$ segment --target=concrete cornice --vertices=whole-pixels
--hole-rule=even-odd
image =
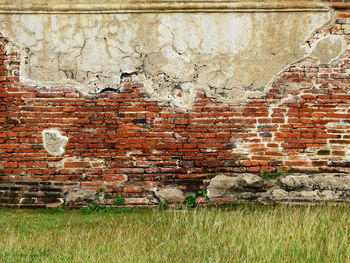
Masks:
[[[326,12],[330,10],[326,5],[320,2],[308,0],[292,0],[276,1],[272,0],[254,1],[250,0],[246,1],[160,1],[135,1],[119,0],[107,1],[109,0],[99,1],[88,0],[82,1],[73,1],[65,0],[60,1],[16,0],[8,1],[4,0],[0,1],[0,13],[17,14],[45,14],[50,13],[54,14],[81,13],[140,13],[189,12],[193,13],[198,12]]]

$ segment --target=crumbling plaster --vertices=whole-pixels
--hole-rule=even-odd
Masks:
[[[62,135],[60,131],[56,129],[47,129],[42,132],[43,142],[44,147],[47,152],[52,155],[56,156],[60,156],[65,152],[64,148],[68,142],[68,137]]]
[[[330,64],[345,50],[345,42],[341,36],[325,36],[312,44],[308,41],[316,31],[331,23],[334,14],[325,5],[317,4],[312,5],[312,1],[305,1],[304,8],[291,5],[301,1],[282,1],[285,5],[275,2],[279,9],[273,9],[273,2],[264,1],[259,5],[252,1],[247,1],[246,6],[232,7],[211,12],[205,9],[205,4],[198,6],[198,12],[188,13],[171,9],[171,2],[162,9],[147,11],[139,2],[132,7],[137,11],[133,12],[121,5],[109,14],[103,14],[97,9],[88,13],[80,12],[69,14],[54,12],[46,14],[23,4],[18,8],[24,12],[3,12],[0,16],[0,32],[22,49],[21,74],[21,81],[28,84],[39,85],[74,85],[87,94],[96,94],[107,88],[118,90],[123,74],[131,74],[143,82],[148,90],[157,100],[168,101],[177,107],[190,108],[192,104],[197,90],[202,90],[224,102],[240,102],[250,97],[263,95],[279,74],[291,65],[306,58],[312,58],[322,64]],[[113,2],[126,5],[128,1],[115,1]],[[47,10],[53,9],[49,2]],[[85,9],[91,4],[86,2]],[[139,10],[134,6],[139,5]]]

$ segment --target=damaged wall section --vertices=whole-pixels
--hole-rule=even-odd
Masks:
[[[110,204],[119,196],[125,199],[127,205],[154,205],[161,201],[180,202],[185,198],[209,187],[208,197],[214,200],[270,201],[274,202],[335,201],[348,202],[348,174],[350,170],[350,96],[349,92],[350,22],[345,18],[333,18],[332,13],[324,4],[318,4],[315,13],[303,12],[298,23],[294,12],[272,12],[271,33],[257,24],[268,16],[260,10],[246,14],[224,14],[218,21],[210,14],[189,15],[181,14],[130,14],[103,15],[85,14],[69,26],[59,19],[59,15],[47,14],[33,20],[20,15],[0,14],[1,30],[6,37],[0,37],[0,203],[40,205],[68,202],[79,205],[95,202]],[[209,28],[205,23],[213,22],[213,34],[220,31],[222,26],[233,23],[230,39],[234,34],[238,42],[233,43],[223,38],[213,41],[209,31],[197,32],[192,39],[187,37],[182,42],[181,33],[166,16],[172,16],[181,25],[182,20],[202,28]],[[228,191],[229,196],[214,195],[212,187],[219,177],[234,180],[237,186]],[[264,172],[274,173],[287,170],[284,178],[272,182],[260,177]],[[143,25],[137,22],[141,17],[146,21]],[[301,32],[293,27],[301,28],[299,21],[303,21]],[[248,78],[251,74],[262,82]],[[60,40],[57,44],[53,38],[54,34]],[[142,26],[152,29],[142,32]],[[107,62],[104,69],[99,61]],[[319,175],[304,174],[310,171]],[[211,56],[211,47],[216,51]],[[259,38],[266,33],[269,37]]]

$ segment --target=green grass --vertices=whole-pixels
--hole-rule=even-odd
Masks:
[[[281,176],[283,176],[288,172],[286,171],[279,171],[277,172],[264,172],[261,176],[262,179],[276,179]]]
[[[275,206],[277,207],[239,206],[226,209],[200,209],[191,211],[123,210],[116,212],[101,211],[92,213],[83,213],[79,211],[60,211],[0,209],[0,262],[151,262],[279,262],[333,262],[350,262],[349,230],[350,226],[350,207],[318,207],[306,208]]]

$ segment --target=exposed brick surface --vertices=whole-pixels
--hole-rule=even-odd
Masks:
[[[324,2],[328,3],[330,7],[332,7],[336,12],[336,16],[339,18],[350,18],[350,0],[321,0]]]

